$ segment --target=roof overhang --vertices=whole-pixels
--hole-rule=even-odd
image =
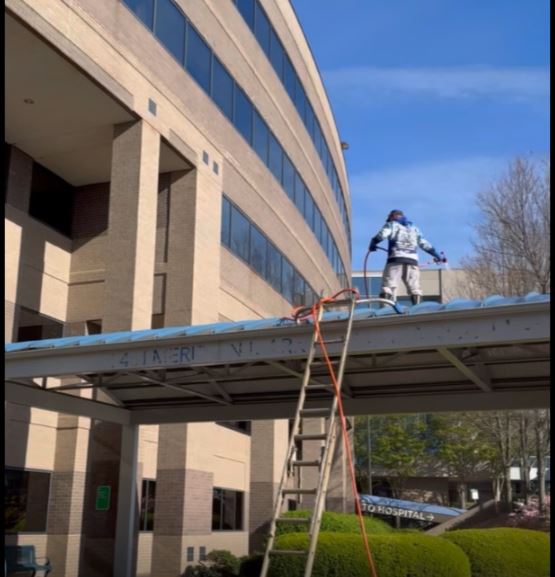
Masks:
[[[291,418],[294,414],[306,357],[312,335],[312,325],[286,323],[278,327],[275,322],[236,323],[195,331],[170,328],[159,331],[137,331],[119,339],[106,334],[99,344],[90,336],[87,346],[71,345],[72,340],[60,340],[57,346],[6,352],[7,401],[125,423],[146,424],[173,422]],[[492,410],[548,407],[550,386],[549,357],[549,301],[417,314],[378,316],[358,310],[354,322],[344,383],[344,407],[348,414],[410,413],[458,410]],[[332,340],[342,334],[345,324],[329,313],[324,324],[326,338]],[[307,406],[317,407],[326,404],[327,390],[310,392]],[[323,366],[314,367],[312,380],[329,383]],[[338,356],[340,344],[332,344],[329,352]]]

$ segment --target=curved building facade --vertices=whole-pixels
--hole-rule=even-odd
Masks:
[[[5,117],[6,339],[10,341],[287,315],[292,308],[346,287],[350,276],[350,215],[348,185],[337,128],[318,70],[289,0],[5,0],[6,89]],[[261,547],[288,440],[288,421],[254,421],[250,423],[165,424],[140,428],[138,487],[140,503],[136,528],[136,575],[176,576],[212,549],[228,549],[239,555]],[[113,574],[121,430],[114,424],[7,404],[6,484],[11,517],[6,519],[7,544],[30,544],[50,558],[57,576],[108,576]],[[341,462],[330,492],[330,507],[346,508]],[[86,393],[112,403],[108,385],[93,382]],[[141,387],[156,382],[157,374],[145,374]]]

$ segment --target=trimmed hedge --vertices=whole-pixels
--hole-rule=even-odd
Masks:
[[[482,529],[453,530],[442,535],[441,538],[457,545],[463,550],[470,560],[472,577],[548,577],[550,573],[549,535],[543,532],[516,528],[491,528]]]
[[[325,532],[352,533],[360,534],[360,528],[357,515],[324,511],[323,513],[320,531]],[[380,519],[364,516],[364,520],[367,534],[381,534],[390,533],[394,531],[392,527]],[[277,529],[276,535],[288,533],[308,532],[308,525],[301,524],[301,525],[294,524],[280,523]],[[284,513],[283,517],[304,518],[311,517],[312,511],[306,510],[297,510]]]
[[[417,534],[392,534],[370,535],[368,539],[379,577],[471,577],[469,561],[461,549],[448,541],[440,538]],[[369,577],[368,563],[360,534],[322,532],[319,536],[317,552],[312,577]],[[274,556],[270,565],[269,577],[303,577],[305,558]],[[288,533],[276,538],[276,548],[298,550],[308,550],[309,539],[307,533]],[[242,566],[240,575],[244,577],[258,577],[259,573],[254,572],[261,566],[253,558]]]

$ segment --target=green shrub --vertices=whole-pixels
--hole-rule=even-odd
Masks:
[[[198,565],[187,567],[183,577],[236,577],[239,570],[240,561],[237,557],[227,550],[211,550],[206,557],[206,562],[202,562]]]
[[[369,535],[368,541],[379,577],[470,577],[470,567],[468,559],[460,548],[442,538],[410,533],[399,534],[391,533],[379,535]],[[369,571],[365,550],[360,535],[355,534],[320,532],[313,573],[313,577],[368,577]],[[302,577],[306,559],[298,557],[274,556],[271,561],[269,577]],[[279,536],[276,540],[276,548],[292,550],[308,550],[308,535],[304,533],[290,533]],[[243,573],[244,577],[251,577],[251,574]]]
[[[355,533],[360,534],[360,527],[357,515],[324,511],[320,531],[324,532]],[[364,515],[365,526],[367,534],[383,534],[393,532],[393,528],[382,520]],[[302,524],[295,524],[279,523],[276,535],[279,535],[287,533],[308,532],[308,525]],[[312,512],[308,510],[289,511],[283,515],[284,517],[307,518],[311,516]]]
[[[550,570],[549,536],[544,532],[516,528],[493,528],[489,529],[478,529],[456,530],[445,533],[442,538],[459,546],[466,554],[470,560],[472,577],[548,577]]]

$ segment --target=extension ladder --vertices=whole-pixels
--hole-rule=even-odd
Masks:
[[[277,495],[260,577],[267,577],[272,557],[280,555],[301,556],[305,558],[304,577],[311,577],[319,534],[338,431],[337,413],[338,403],[348,351],[356,302],[358,295],[354,290],[350,298],[341,300],[323,299],[314,307],[298,311],[296,317],[303,310],[312,310],[314,325],[314,332],[309,350],[304,372],[287,454]],[[309,535],[309,551],[273,549],[278,525],[283,523],[307,523]],[[326,344],[342,342],[342,348],[336,373],[336,385],[315,382],[312,378],[312,367],[323,358],[327,357]],[[341,338],[325,341],[320,330],[320,323],[326,306],[348,308],[347,318],[341,320],[345,325],[344,334]],[[311,518],[293,518],[281,516],[288,495],[315,495]],[[293,488],[289,486],[294,471],[308,467],[319,468],[318,483],[317,487],[305,488]],[[298,441],[324,441],[320,459],[314,460],[297,459],[297,445]],[[307,391],[331,389],[333,395],[327,408],[306,408]],[[319,434],[303,434],[301,428],[302,418],[319,418],[327,418],[327,432]]]

